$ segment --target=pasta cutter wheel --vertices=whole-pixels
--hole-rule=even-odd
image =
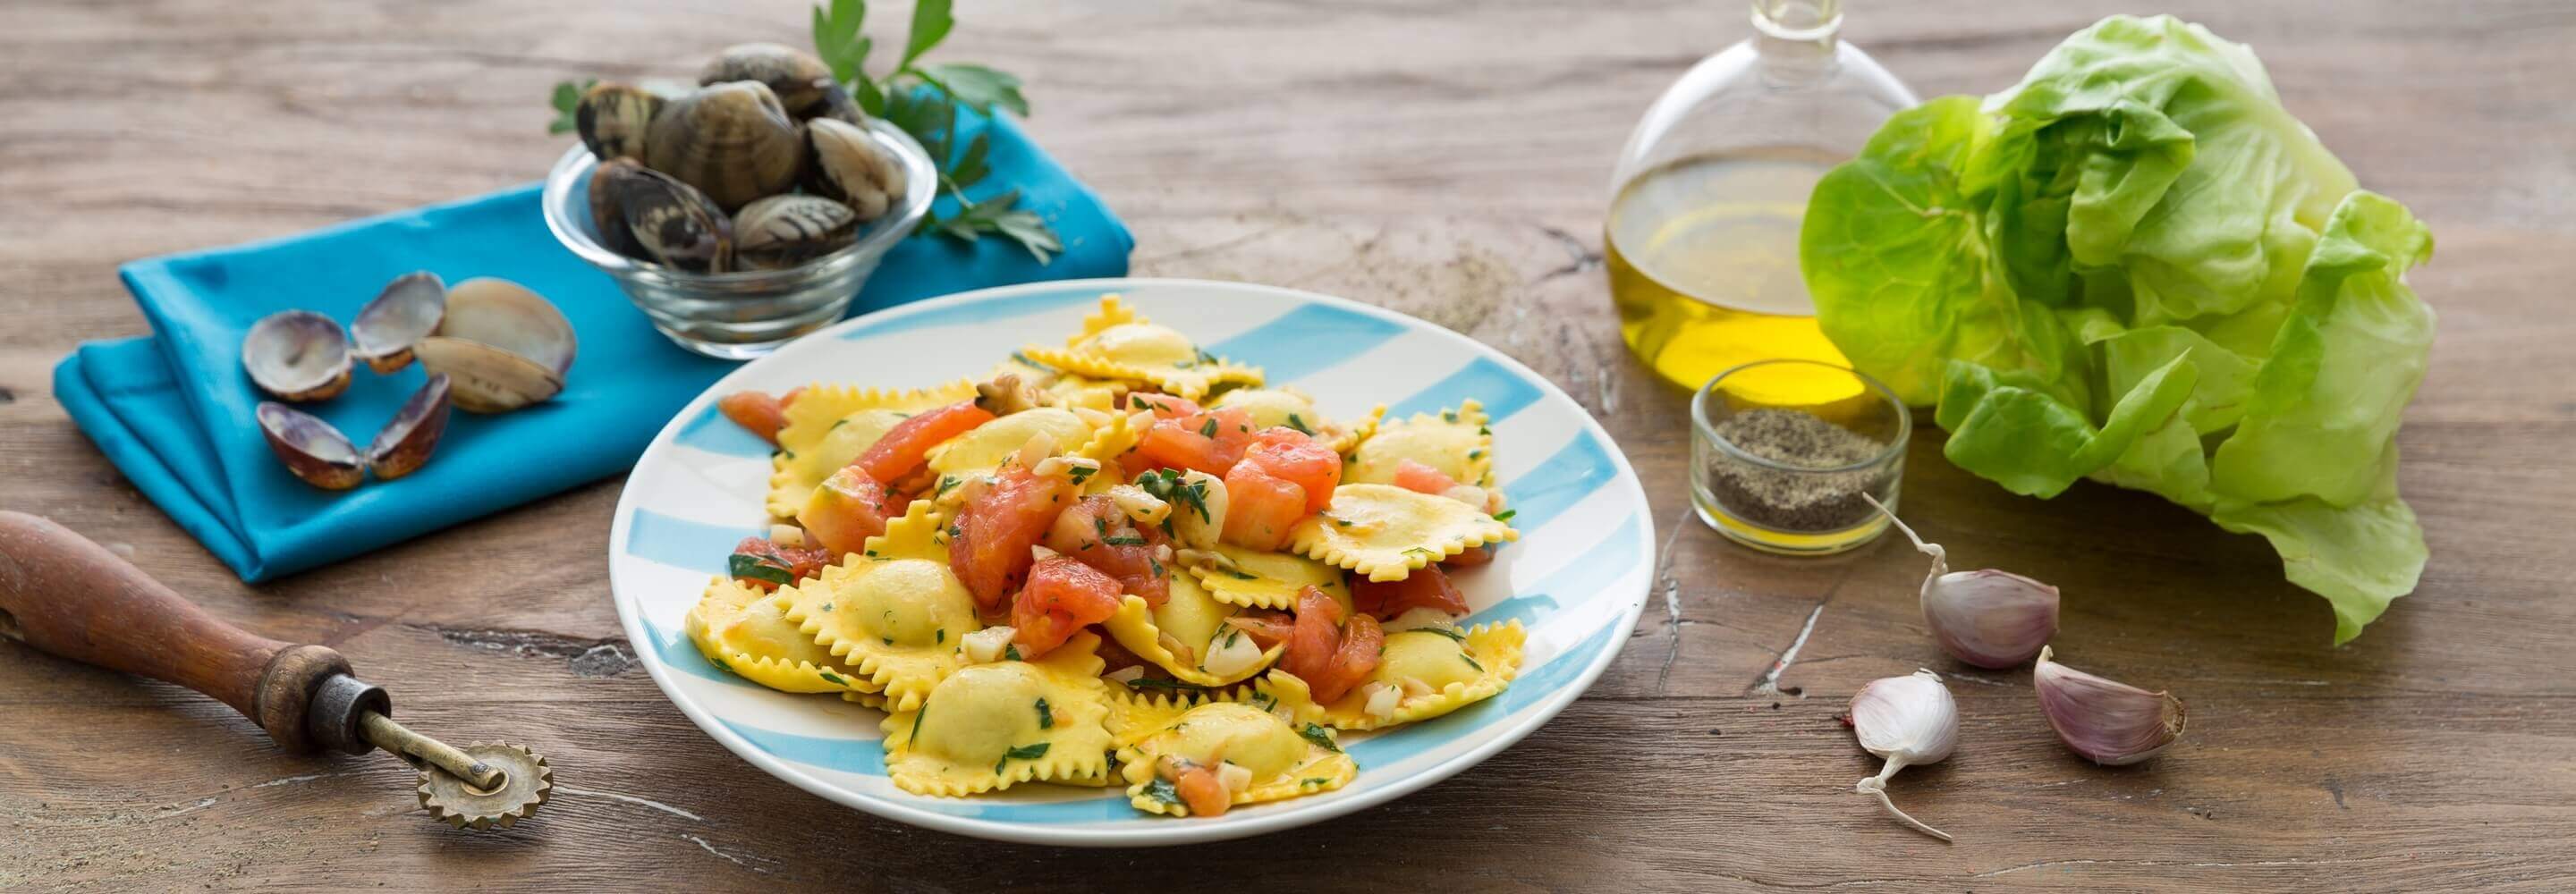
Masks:
[[[457,828],[509,828],[545,801],[552,790],[551,768],[543,757],[519,745],[477,741],[458,749],[392,721],[390,696],[382,689],[355,678],[348,661],[331,648],[265,639],[217,619],[98,544],[49,520],[17,512],[0,512],[0,635],[61,657],[174,683],[216,698],[258,723],[283,750],[300,755],[329,749],[357,755],[380,748],[418,769],[417,796],[422,809]]]

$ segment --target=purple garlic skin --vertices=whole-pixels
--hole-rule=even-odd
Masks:
[[[2179,739],[2186,725],[2187,713],[2183,703],[2166,692],[2146,690],[2067,667],[2052,660],[2053,652],[2044,647],[2038,656],[2032,677],[2042,711],[2062,741],[2079,755],[2105,766],[2125,766],[2150,759]]]
[[[1940,574],[1941,559],[1936,558],[1935,574],[1925,581],[1920,600],[1925,622],[1943,648],[1962,662],[1991,670],[2016,667],[2038,655],[2058,629],[2060,598],[2057,588],[2017,574],[1991,569]]]

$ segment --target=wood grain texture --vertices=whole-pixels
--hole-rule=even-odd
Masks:
[[[1947,465],[1931,432],[1911,445],[1906,508],[1964,566],[2009,567],[2067,592],[2061,655],[2080,668],[2177,692],[2193,709],[2189,736],[2149,766],[2102,770],[2067,755],[2037,716],[2025,672],[1968,672],[1937,654],[1912,607],[1922,559],[1895,542],[1824,562],[1775,559],[1728,546],[1687,516],[1683,396],[1656,383],[1620,346],[1597,263],[1609,164],[1638,113],[1684,67],[1748,33],[1737,3],[1685,0],[1447,3],[1425,0],[966,4],[946,58],[993,62],[1030,79],[1034,132],[1134,225],[1137,273],[1243,279],[1333,292],[1414,313],[1485,340],[1545,373],[1604,420],[1647,481],[1664,546],[1650,611],[1593,693],[1522,744],[1449,782],[1328,826],[1184,851],[1092,852],[998,845],[896,826],[806,795],[736,760],[690,725],[634,666],[598,570],[617,484],[603,483],[272,585],[244,587],[121,479],[48,397],[51,364],[78,342],[144,331],[112,273],[121,260],[276,235],[533,180],[558,150],[541,100],[559,77],[682,75],[729,40],[803,41],[800,3],[436,3],[15,0],[0,7],[0,402],[0,507],[41,513],[112,546],[219,615],[275,638],[334,646],[394,693],[406,724],[453,739],[509,738],[554,757],[559,796],[526,825],[498,834],[455,833],[412,812],[403,768],[381,757],[291,760],[227,707],[173,688],[0,646],[0,889],[820,888],[941,892],[1199,887],[1220,875],[1242,890],[1350,887],[1397,890],[2564,890],[2576,869],[2576,602],[2565,595],[2576,487],[2576,322],[2561,297],[2576,274],[2575,9],[2551,0],[2434,4],[2381,0],[2177,1],[2166,8],[2257,46],[2287,102],[2371,187],[2407,201],[2439,234],[2440,255],[2413,280],[2442,316],[2430,373],[2400,435],[2404,485],[2434,550],[2421,587],[2348,648],[2332,649],[2326,604],[2283,581],[2271,550],[2148,495],[2083,484],[2053,502],[2018,498]],[[2121,7],[2103,0],[1851,4],[1847,33],[1926,95],[1999,89],[2067,33]],[[1944,670],[1966,718],[1957,756],[1898,776],[1893,796],[1961,841],[1946,847],[1885,822],[1849,786],[1872,768],[1835,719],[1859,683],[1921,666]],[[1811,619],[1814,628],[1770,694],[1756,685]]]

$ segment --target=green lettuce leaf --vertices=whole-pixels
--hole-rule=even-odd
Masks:
[[[2404,271],[2430,257],[2431,235],[2399,203],[2361,190],[2348,170],[2284,107],[2252,51],[2172,18],[2118,16],[2069,37],[2011,89],[1988,97],[1943,97],[1892,117],[1858,157],[1818,181],[1802,231],[1802,268],[1824,332],[1853,362],[1915,404],[1934,404],[1950,461],[2020,494],[2050,498],[2083,478],[2155,492],[2236,532],[2263,534],[2283,556],[2288,579],[2329,599],[2342,643],[2413,587],[2425,559],[2421,530],[2396,491],[2394,433],[2425,369],[2434,316],[2403,282]]]

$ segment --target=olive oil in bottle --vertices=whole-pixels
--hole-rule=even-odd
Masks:
[[[1605,242],[1611,292],[1627,345],[1666,380],[1694,389],[1724,370],[1757,360],[1791,358],[1845,364],[1842,354],[1821,334],[1799,270],[1799,230],[1808,195],[1814,184],[1839,158],[1820,150],[1797,147],[1764,147],[1680,158],[1637,174],[1618,193],[1609,212]],[[1831,379],[1831,388],[1847,388],[1848,377]]]

